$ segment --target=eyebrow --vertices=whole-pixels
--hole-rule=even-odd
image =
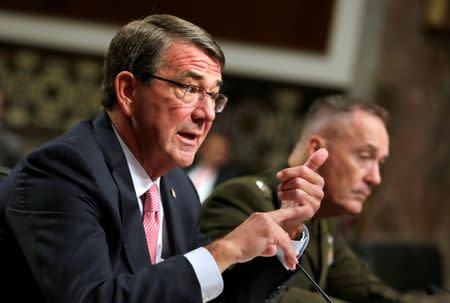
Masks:
[[[377,153],[378,153],[379,149],[375,146],[369,143],[367,144],[366,144],[362,147],[363,149],[366,148],[370,150],[370,152]],[[381,158],[379,159],[384,162],[388,157],[389,156],[387,153],[387,155]]]
[[[204,78],[205,77],[201,74],[197,72],[190,70],[192,71],[188,71],[182,75],[182,78],[192,78],[198,80],[203,80]],[[223,81],[217,79],[216,84],[219,88],[223,86]]]
[[[374,152],[378,152],[378,148],[375,146],[369,143],[364,145],[363,144],[363,148],[367,148]]]

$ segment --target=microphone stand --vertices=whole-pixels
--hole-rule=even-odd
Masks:
[[[299,268],[307,278],[312,284],[313,286],[322,296],[328,303],[332,303],[332,301],[329,297],[320,287],[314,280],[304,269],[300,264],[297,264]]]
[[[307,278],[312,284],[315,289],[320,293],[327,303],[333,303],[331,299],[328,296],[320,287],[314,280],[304,269],[300,264],[300,257],[298,265],[297,263],[297,265],[299,268]],[[302,238],[303,240],[303,236],[306,240],[306,244],[300,252],[299,255],[302,255],[303,253],[306,248],[306,246],[309,242],[309,232],[306,226],[306,225],[303,224]],[[297,204],[295,202],[289,201],[283,201],[284,208],[285,207],[295,207]]]

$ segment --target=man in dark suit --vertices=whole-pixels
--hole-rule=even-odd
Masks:
[[[19,302],[204,302],[217,298],[221,302],[260,302],[272,297],[278,287],[294,274],[286,270],[296,268],[298,250],[294,250],[291,241],[301,235],[302,223],[310,218],[318,208],[323,194],[323,180],[314,170],[326,160],[327,152],[322,150],[314,154],[304,165],[279,171],[280,199],[296,202],[296,207],[254,215],[226,236],[212,243],[199,231],[199,200],[195,189],[185,173],[180,168],[191,164],[196,152],[206,136],[217,113],[223,111],[227,98],[219,93],[224,63],[223,53],[213,38],[202,29],[184,20],[168,15],[154,15],[131,22],[119,30],[111,42],[105,61],[102,100],[105,111],[92,121],[81,122],[63,135],[31,153],[0,184],[0,242],[2,282],[0,296]],[[281,258],[255,258],[261,256],[275,256],[279,247]]]

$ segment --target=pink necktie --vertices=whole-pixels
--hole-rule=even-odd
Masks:
[[[160,201],[160,197],[158,187],[154,183],[149,190],[144,194],[143,221],[147,244],[149,251],[151,262],[153,264],[155,264],[156,256],[156,250],[158,238],[160,221],[159,215]]]

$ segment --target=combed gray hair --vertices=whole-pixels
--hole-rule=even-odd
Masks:
[[[223,70],[225,63],[225,58],[221,49],[213,37],[200,27],[180,18],[171,15],[164,14],[160,15],[151,15],[143,19],[133,21],[127,24],[118,31],[110,43],[109,48],[104,61],[103,71],[104,75],[102,89],[102,105],[106,108],[110,108],[115,102],[116,98],[114,84],[116,75],[123,71],[129,71],[134,74],[137,78],[146,83],[149,79],[149,75],[155,72],[161,65],[161,59],[166,51],[174,40],[178,40],[191,43],[201,49],[209,56],[218,61]]]

